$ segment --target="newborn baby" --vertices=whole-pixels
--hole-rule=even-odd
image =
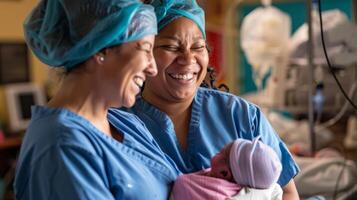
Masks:
[[[173,188],[173,196],[174,200],[184,200],[189,199],[196,200],[207,199],[212,200],[241,199],[282,199],[282,191],[279,185],[276,183],[280,175],[282,168],[281,163],[277,155],[270,147],[259,141],[259,138],[255,138],[253,141],[242,139],[238,139],[228,144],[218,153],[211,159],[211,168],[200,171],[196,173],[186,174],[177,178]]]

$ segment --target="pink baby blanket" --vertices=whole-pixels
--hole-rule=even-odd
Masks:
[[[200,171],[196,173],[187,174],[179,176],[176,180],[173,189],[173,196],[174,200],[189,200],[187,199],[194,200],[224,200],[235,195],[239,192],[241,188],[238,184],[230,182],[225,180],[207,176],[204,175],[211,169],[205,169],[207,170]]]

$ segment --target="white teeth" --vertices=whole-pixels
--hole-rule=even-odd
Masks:
[[[176,79],[185,80],[189,80],[193,78],[193,73],[189,73],[185,74],[171,74],[172,77]]]
[[[144,86],[143,85],[143,81],[144,83],[143,79],[142,79],[138,77],[134,78],[134,80],[135,84],[139,86],[140,87]]]

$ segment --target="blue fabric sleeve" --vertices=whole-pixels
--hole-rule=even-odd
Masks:
[[[262,135],[262,141],[272,147],[279,157],[283,166],[281,174],[278,180],[278,184],[283,187],[292,179],[299,173],[299,169],[288,149],[284,142],[280,138],[271,125],[265,116],[258,107],[255,112],[255,116],[252,122],[252,128],[255,136]]]
[[[251,140],[256,137],[260,135],[263,142],[271,147],[277,154],[281,161],[282,167],[282,171],[280,176],[278,180],[278,184],[283,187],[292,179],[296,176],[299,171],[299,169],[288,149],[284,143],[280,138],[272,126],[259,107],[241,98],[236,96],[234,99],[230,99],[228,105],[232,119],[236,122],[232,123],[235,127],[237,133],[237,137]]]
[[[31,199],[41,200],[44,199],[58,200],[79,199],[86,199],[107,200],[114,199],[108,187],[108,183],[105,182],[104,175],[102,159],[94,155],[88,151],[77,146],[62,145],[63,146],[54,147],[45,152],[37,162],[33,163],[36,167],[32,168],[37,170],[33,172],[29,183],[32,191],[39,191],[32,194]]]

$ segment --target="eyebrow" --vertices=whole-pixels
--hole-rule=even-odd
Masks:
[[[173,40],[178,42],[182,42],[181,41],[178,37],[174,36],[158,36],[159,38],[164,39],[168,39]],[[205,39],[201,36],[197,36],[193,38],[194,41],[198,40],[202,40],[200,39],[204,40]]]

